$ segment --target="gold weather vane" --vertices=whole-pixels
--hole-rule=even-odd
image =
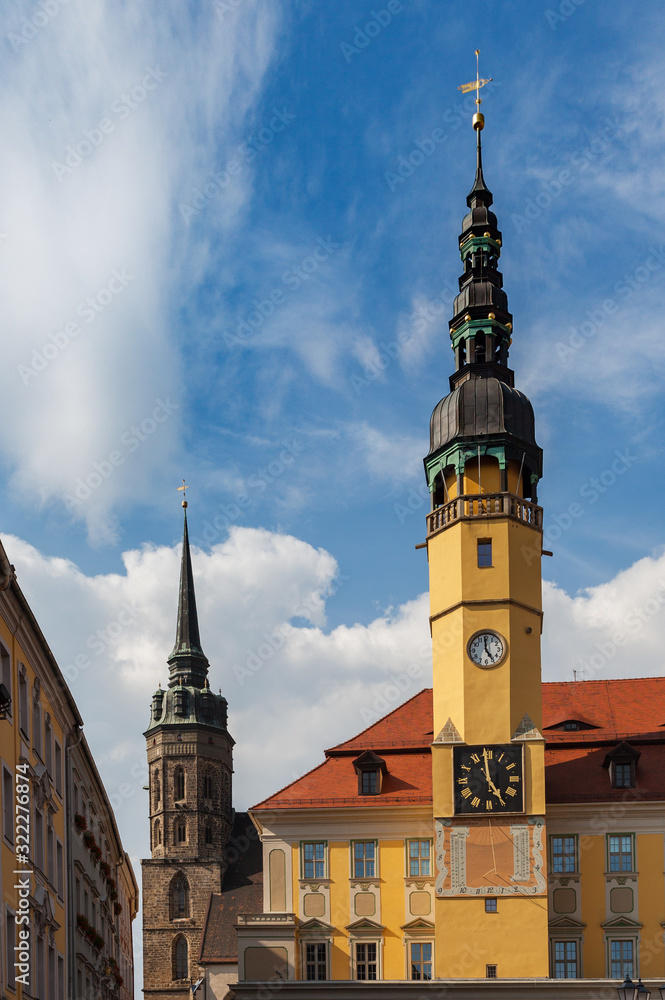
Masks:
[[[479,96],[480,89],[485,85],[492,82],[493,78],[483,79],[479,77],[479,58],[480,50],[475,50],[477,65],[477,75],[476,80],[459,86],[458,89],[464,93],[468,93],[475,89],[476,91],[476,101],[477,111],[473,119],[473,125],[474,129],[482,129],[484,125],[484,117],[480,112],[480,106],[482,102]]]
[[[183,485],[178,487],[177,490],[183,492],[184,496],[183,495],[182,507],[186,509],[188,505],[186,498],[186,490],[192,487],[186,485],[185,478],[182,479]]]

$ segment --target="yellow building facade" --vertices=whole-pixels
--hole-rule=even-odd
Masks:
[[[131,925],[138,908],[138,891],[129,859],[123,851],[112,810],[81,730],[83,721],[69,689],[15,577],[14,571],[0,542],[0,752],[2,827],[0,882],[1,917],[0,994],[3,1000],[64,1000],[74,996],[92,1000],[120,1000],[133,994],[133,964]],[[81,800],[74,802],[73,788],[82,789],[79,774],[85,774],[87,829],[79,827]],[[91,910],[83,914],[83,889],[74,895],[82,871],[90,888]],[[91,847],[82,845],[87,832]]]

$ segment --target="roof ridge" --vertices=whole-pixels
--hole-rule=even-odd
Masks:
[[[340,743],[329,748],[324,751],[326,755],[333,751],[342,749],[344,746],[357,740],[371,729],[384,722],[401,709],[417,698],[428,692],[433,691],[433,688],[426,687],[417,692],[405,701],[398,705],[390,712],[382,716],[373,723],[355,735]]]
[[[631,683],[646,681],[661,681],[665,682],[665,677],[661,675],[659,676],[633,677],[617,678],[606,678],[587,680],[574,680],[542,681],[542,687],[568,685],[582,685],[586,686],[595,685],[611,685],[622,682]]]

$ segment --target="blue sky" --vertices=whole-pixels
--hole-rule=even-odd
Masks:
[[[6,48],[0,71],[4,139],[0,153],[0,286],[5,360],[0,375],[5,415],[0,431],[2,539],[58,659],[67,667],[101,629],[104,649],[70,680],[111,795],[142,759],[150,693],[165,676],[174,630],[181,514],[176,486],[187,478],[204,647],[229,704],[236,749],[236,805],[244,808],[318,761],[322,749],[364,727],[375,708],[430,684],[424,551],[424,472],[430,411],[446,391],[453,360],[448,338],[450,294],[460,272],[457,237],[474,171],[473,103],[456,89],[475,76],[474,49],[481,48],[481,75],[494,80],[485,91],[484,165],[503,236],[502,270],[515,325],[510,364],[534,405],[545,470],[540,492],[546,520],[544,676],[566,680],[586,662],[586,677],[662,672],[663,462],[664,105],[660,68],[664,32],[661,3],[546,2],[401,0],[394,2],[223,0],[179,4],[53,0],[6,3],[0,13]],[[148,850],[139,780],[132,801],[116,802],[120,827],[136,860]],[[612,626],[636,613],[631,644],[608,654]],[[132,627],[111,631],[124,600],[137,609]],[[120,738],[109,705],[127,719]],[[265,773],[266,748],[277,763]]]

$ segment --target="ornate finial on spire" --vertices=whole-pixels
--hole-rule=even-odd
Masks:
[[[184,478],[182,479],[183,485],[177,488],[179,491],[183,491],[184,497],[183,495],[183,500],[181,506],[186,510],[188,506],[188,503],[186,499],[186,490],[192,487],[187,486]]]
[[[474,115],[472,120],[473,128],[478,132],[484,128],[484,117],[480,110],[481,101],[479,94],[481,87],[492,81],[492,78],[482,79],[479,76],[479,58],[480,50],[475,50],[477,65],[477,75],[476,80],[458,87],[464,94],[476,89],[476,101],[477,111]],[[478,139],[478,145],[480,145],[480,139]]]

